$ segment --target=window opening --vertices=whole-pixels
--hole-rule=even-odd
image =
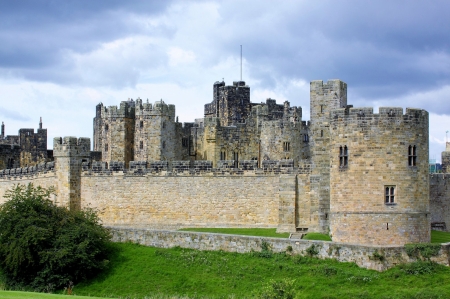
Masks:
[[[105,131],[108,131],[109,129],[109,125],[107,123],[105,126]]]
[[[416,166],[417,158],[416,150],[416,146],[415,145],[413,146],[410,145],[408,149],[408,165],[411,166]]]
[[[166,145],[165,141],[163,141],[162,146],[163,150],[164,149]]]
[[[385,189],[385,203],[388,204],[393,204],[395,201],[395,186],[386,186]]]
[[[238,168],[239,155],[238,152],[234,152],[233,156],[234,160],[234,167],[237,168]]]
[[[140,141],[140,148],[142,151],[143,147],[143,141]]]
[[[323,130],[321,130],[320,136],[323,137]]]
[[[140,121],[140,128],[143,128],[143,121]]]
[[[188,138],[182,138],[182,146],[184,147],[188,147]]]
[[[108,152],[108,144],[105,144],[105,152]]]
[[[283,142],[283,148],[284,152],[289,152],[290,150],[290,142]]]
[[[226,153],[223,149],[220,154],[220,160],[226,160]]]
[[[339,166],[342,167],[347,167],[348,165],[348,150],[347,146],[340,146],[339,153]]]

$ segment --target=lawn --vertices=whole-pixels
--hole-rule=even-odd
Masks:
[[[205,232],[213,233],[230,234],[240,235],[259,236],[264,237],[285,238],[289,238],[290,233],[276,233],[276,228],[185,228],[179,230],[182,231]]]
[[[450,234],[449,232],[445,232],[432,230],[431,233],[431,242],[434,243],[446,243],[450,242]]]
[[[9,291],[1,291],[0,289],[0,298],[5,299],[65,299],[72,298],[65,295],[52,294],[40,293],[27,292]],[[82,299],[99,299],[101,298],[97,297],[75,296],[77,297],[75,298]]]
[[[293,256],[284,253],[276,254],[270,252],[241,254],[218,251],[200,251],[178,248],[166,249],[147,247],[129,243],[116,243],[117,252],[111,262],[111,269],[90,282],[76,285],[74,291],[76,295],[85,295],[130,298],[170,298],[157,296],[176,296],[190,298],[244,298],[259,297],[258,293],[273,284],[292,283],[291,288],[298,298],[386,298],[450,298],[450,271],[448,267],[426,262],[415,263],[397,267],[381,273],[371,270],[362,269],[351,263],[340,263],[334,260],[321,260],[309,257]]]

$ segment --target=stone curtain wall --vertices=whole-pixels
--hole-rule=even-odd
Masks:
[[[435,230],[449,231],[450,227],[450,174],[430,174],[430,203],[431,225],[432,229]]]
[[[56,183],[56,174],[53,168],[51,169],[45,169],[45,168],[38,171],[28,172],[24,173],[4,174],[5,170],[0,171],[0,204],[4,203],[7,200],[3,197],[8,189],[9,190],[18,184],[26,185],[32,182],[36,186],[40,186],[46,188],[53,187],[57,188]],[[52,200],[58,202],[58,198],[53,195]],[[46,163],[49,164],[54,164],[52,163]],[[36,168],[34,167],[28,167],[31,168]],[[14,169],[15,171],[19,169]]]
[[[283,190],[288,190],[283,195],[283,202],[287,205],[286,212],[293,215],[279,215],[280,189],[280,175],[257,175],[253,174],[235,175],[188,175],[168,173],[141,175],[129,175],[117,172],[108,175],[83,172],[81,176],[81,207],[87,206],[99,209],[101,219],[106,226],[119,226],[157,228],[204,227],[278,227],[280,217],[293,219],[294,213],[293,206],[295,198],[295,179],[295,175],[287,175],[283,177]]]
[[[267,242],[271,245],[274,252],[282,252],[286,251],[287,247],[291,245],[293,254],[306,255],[306,250],[314,245],[318,252],[316,257],[324,259],[327,258],[333,258],[342,262],[353,262],[362,267],[382,271],[401,263],[415,261],[407,255],[403,246],[370,246],[354,244],[320,241],[312,241],[296,239],[270,238],[221,234],[209,233],[185,232],[158,230],[129,229],[125,228],[112,227],[113,241],[118,242],[125,242],[130,241],[143,245],[164,248],[169,248],[177,246],[184,248],[190,248],[200,250],[219,250],[242,253],[261,250],[261,244],[263,240]],[[450,243],[442,244],[438,257],[437,256],[430,259],[442,265],[449,265],[449,253]],[[380,261],[373,258],[375,252],[384,256],[384,260]]]

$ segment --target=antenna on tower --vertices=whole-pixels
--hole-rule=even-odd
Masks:
[[[242,81],[242,45],[240,45],[241,54],[240,57],[240,81]]]

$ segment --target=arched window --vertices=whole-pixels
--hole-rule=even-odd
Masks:
[[[225,150],[221,150],[220,156],[220,160],[226,160],[226,154]]]
[[[391,204],[395,203],[395,186],[385,186],[385,203],[387,204]]]

